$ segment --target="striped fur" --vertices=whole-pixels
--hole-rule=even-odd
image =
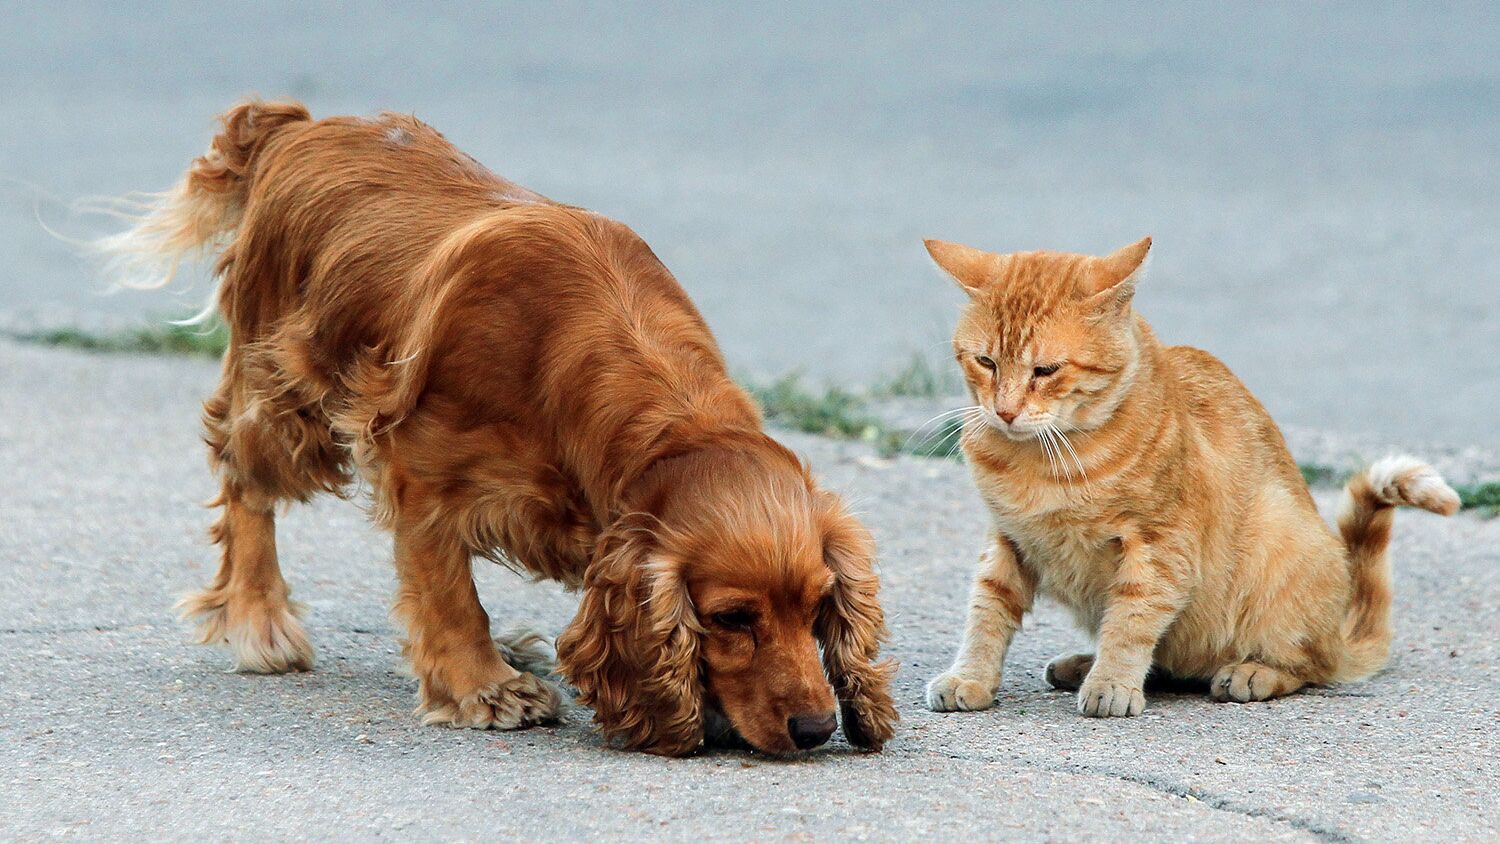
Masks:
[[[1411,458],[1385,459],[1351,482],[1338,539],[1323,522],[1278,429],[1260,404],[1221,362],[1197,348],[1163,346],[1130,304],[1150,245],[1149,237],[1104,258],[1046,252],[1000,255],[932,240],[928,250],[972,297],[955,331],[954,350],[978,410],[968,419],[961,444],[993,519],[989,547],[974,581],[967,626],[953,666],[929,684],[928,705],[937,710],[982,709],[993,702],[1009,642],[1038,593],[1056,598],[1097,641],[1096,653],[1061,655],[1048,666],[1052,685],[1078,691],[1078,708],[1086,716],[1130,716],[1145,708],[1144,681],[1149,671],[1208,681],[1216,700],[1247,702],[1291,693],[1304,685],[1358,679],[1380,668],[1389,652],[1391,588],[1386,552],[1393,506],[1409,505],[1448,515],[1457,509],[1457,497],[1430,468]]]

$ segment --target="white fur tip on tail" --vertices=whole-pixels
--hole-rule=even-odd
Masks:
[[[1373,464],[1368,471],[1367,476],[1376,496],[1384,503],[1394,506],[1413,506],[1446,516],[1454,515],[1460,508],[1459,496],[1434,469],[1418,459],[1408,455],[1396,455],[1384,458]]]

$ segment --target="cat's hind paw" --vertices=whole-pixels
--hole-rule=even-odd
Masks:
[[[1217,672],[1210,685],[1210,696],[1214,701],[1243,703],[1267,700],[1292,693],[1305,685],[1298,678],[1279,669],[1256,662],[1246,662],[1223,667]]]
[[[1047,663],[1045,671],[1046,680],[1054,689],[1073,691],[1079,689],[1093,665],[1095,655],[1079,653],[1059,655]]]
[[[1109,680],[1090,677],[1084,681],[1078,695],[1078,710],[1083,715],[1091,717],[1123,717],[1139,715],[1145,709],[1145,698],[1141,688],[1131,687]]]
[[[962,711],[976,711],[986,709],[993,705],[997,688],[980,682],[953,671],[949,671],[936,677],[928,684],[926,693],[927,705],[931,710],[939,712]]]

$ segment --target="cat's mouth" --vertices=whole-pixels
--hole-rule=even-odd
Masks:
[[[1041,435],[1041,427],[1030,420],[1018,418],[1008,423],[992,410],[987,409],[983,417],[987,425],[1008,439],[1019,442],[1038,439]]]

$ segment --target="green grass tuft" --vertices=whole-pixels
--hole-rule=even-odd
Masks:
[[[935,432],[922,437],[913,437],[910,432],[889,428],[868,412],[866,398],[838,387],[829,387],[820,392],[807,389],[798,374],[792,374],[766,385],[752,385],[748,389],[760,406],[767,420],[774,424],[800,431],[843,439],[857,439],[872,443],[883,456],[890,456],[902,453],[920,456],[952,457],[957,451],[957,441],[961,426],[956,420],[946,423]]]
[[[880,431],[880,424],[865,412],[865,402],[860,396],[833,386],[818,394],[803,386],[800,374],[793,373],[764,386],[753,386],[749,388],[768,420],[795,430],[845,439],[873,439]]]
[[[908,434],[901,440],[900,452],[916,456],[946,459],[956,458],[961,460],[960,441],[963,429],[963,421],[958,418],[948,418],[934,430],[919,437]]]
[[[72,328],[65,328],[16,336],[20,340],[44,345],[104,353],[136,353],[185,355],[216,358],[222,356],[228,344],[228,329],[222,322],[216,320],[206,325],[190,326],[164,323],[113,333],[99,334]]]
[[[1455,491],[1459,494],[1462,510],[1479,510],[1489,516],[1500,515],[1500,481],[1454,486]],[[1325,487],[1342,485],[1351,477],[1351,473],[1320,464],[1303,463],[1298,466],[1308,485]]]
[[[1309,463],[1299,463],[1298,467],[1305,481],[1308,486],[1338,486],[1347,480],[1349,473],[1326,465]]]
[[[876,396],[896,397],[938,398],[957,391],[943,371],[935,368],[924,355],[914,354],[906,365],[888,379],[877,383],[873,389]]]
[[[1454,488],[1460,497],[1462,510],[1475,509],[1480,510],[1490,517],[1500,515],[1500,482],[1487,482],[1458,486]]]
[[[838,387],[829,387],[820,392],[805,387],[799,374],[794,373],[765,385],[748,387],[769,422],[795,430],[837,438],[870,442],[884,455],[907,454],[921,457],[962,458],[958,446],[963,424],[951,418],[923,437],[886,426],[870,413],[865,397]],[[71,328],[17,335],[18,340],[44,345],[104,353],[166,354],[221,358],[228,344],[228,329],[221,321],[215,320],[204,326],[188,326],[164,323],[104,335]],[[946,381],[924,358],[915,355],[906,367],[873,390],[876,396],[937,397],[945,395]],[[1500,481],[1457,486],[1463,510],[1481,510],[1491,516],[1500,515]],[[1344,483],[1351,473],[1322,464],[1303,463],[1298,466],[1308,486],[1335,486]]]

